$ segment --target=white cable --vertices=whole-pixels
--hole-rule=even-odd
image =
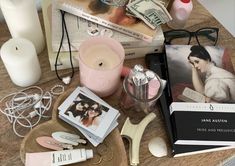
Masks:
[[[25,117],[26,116],[21,116],[21,115],[17,117],[15,121],[19,122],[17,123],[19,124],[23,127],[27,128],[31,128],[35,126],[40,122],[41,118],[41,116],[38,116],[38,117],[37,121],[33,123],[29,120],[30,124],[29,122],[29,125],[26,125],[20,122],[20,120],[25,119],[27,119],[28,121],[29,115]]]
[[[16,122],[18,122],[16,119],[13,124],[13,130],[16,135],[20,137],[24,137],[24,135],[21,135],[17,132],[16,127]],[[32,126],[30,121],[26,118],[24,119],[29,123],[30,127],[30,131],[32,128]]]
[[[49,118],[52,116],[47,116],[43,114],[50,109],[52,104],[52,96],[50,92],[46,91],[42,98],[43,101],[43,99],[48,100],[46,103],[46,105],[42,104],[43,106],[39,108],[43,108],[44,110],[40,112],[40,116],[42,116],[44,118]],[[37,114],[39,115],[36,109],[37,108],[34,108]]]
[[[9,109],[5,109],[3,113],[2,110],[1,111],[3,114],[7,116],[7,118],[10,123],[13,123],[14,120],[14,117],[13,116],[10,116],[12,113]],[[8,112],[8,113],[7,113]],[[8,116],[9,115],[9,116]]]
[[[40,87],[36,86],[32,86],[18,92],[7,95],[0,100],[0,103],[3,103],[5,100],[5,109],[0,108],[0,112],[1,112],[5,115],[6,115],[9,122],[13,124],[13,130],[16,135],[20,137],[25,137],[19,133],[16,128],[16,125],[20,125],[20,126],[25,128],[29,128],[30,130],[40,122],[41,118],[49,118],[50,116],[43,115],[46,111],[50,110],[52,103],[52,97],[51,93],[47,91],[43,95],[43,91]],[[63,93],[60,91],[64,91],[64,86],[63,89],[60,85],[60,89],[59,93]],[[35,120],[35,116],[37,119],[34,123],[33,119]],[[23,123],[23,121],[27,121],[27,124]],[[28,92],[34,91],[34,93],[29,94],[31,93]]]

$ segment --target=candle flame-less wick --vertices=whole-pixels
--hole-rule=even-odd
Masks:
[[[103,65],[102,61],[100,64],[99,62],[99,66],[102,66]]]
[[[16,50],[18,50],[18,47],[16,47]]]

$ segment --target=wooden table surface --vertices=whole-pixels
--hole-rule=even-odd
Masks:
[[[161,116],[158,112],[158,117],[148,125],[143,135],[140,146],[140,166],[154,166],[158,165],[162,166],[175,165],[186,166],[188,165],[213,166],[218,164],[235,154],[235,149],[194,155],[185,157],[173,158],[170,153],[171,150],[169,146],[169,153],[167,157],[159,158],[153,157],[148,150],[148,143],[150,139],[156,136],[162,136],[168,143],[168,139],[165,130],[165,126]],[[232,53],[232,61],[235,65],[235,38],[203,7],[195,0],[193,0],[194,7],[191,15],[186,25],[185,29],[192,31],[199,29],[199,28],[212,26],[220,28],[219,35],[218,46],[223,46],[229,48]],[[4,116],[0,113],[0,165],[7,165],[11,166],[15,165],[19,166],[23,165],[20,159],[20,145],[22,141],[22,138],[17,137],[12,130],[12,126]],[[49,90],[56,84],[61,84],[57,78],[55,72],[51,71],[47,54],[46,48],[39,56],[42,72],[42,76],[40,80],[36,85],[41,87],[44,91]],[[1,60],[0,61],[0,98],[1,98],[10,93],[23,89],[17,86],[12,83]],[[7,27],[5,23],[0,23],[0,46],[10,38],[10,35]],[[121,128],[127,115],[138,119],[142,118],[132,112],[127,113],[121,110],[122,116],[119,121],[119,130]],[[136,64],[144,64],[144,58],[137,58],[139,59],[126,60],[125,65],[132,67]],[[78,69],[76,69],[75,76],[71,84],[64,89],[66,89],[70,87],[79,85],[79,78]],[[105,99],[111,104],[120,97],[117,92],[117,94]],[[60,71],[60,75],[69,75],[71,70]],[[126,140],[124,139],[125,146],[128,154],[128,145]],[[164,25],[163,28],[164,31],[170,29]],[[41,23],[43,21],[40,13]],[[219,11],[223,13],[227,11]]]

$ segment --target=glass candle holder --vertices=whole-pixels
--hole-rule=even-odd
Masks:
[[[85,41],[80,45],[78,59],[79,63],[80,77],[80,82],[82,86],[85,86],[94,92],[101,97],[105,97],[110,95],[115,92],[120,84],[120,78],[122,69],[125,56],[124,48],[122,46],[119,42],[109,37],[100,36],[98,37],[93,37]]]

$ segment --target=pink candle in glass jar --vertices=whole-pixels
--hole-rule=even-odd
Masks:
[[[80,46],[78,58],[79,63],[80,77],[80,82],[82,86],[85,86],[94,92],[101,97],[105,97],[110,95],[115,92],[119,85],[121,72],[122,71],[123,63],[125,56],[124,49],[121,44],[117,41],[111,38],[107,37],[93,37],[83,42]]]

